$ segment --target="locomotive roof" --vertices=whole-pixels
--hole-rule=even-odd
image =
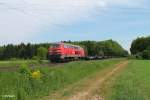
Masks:
[[[72,46],[81,48],[81,47],[77,45],[73,45],[68,43],[63,43],[59,42],[61,43],[51,43],[54,44],[62,44]]]

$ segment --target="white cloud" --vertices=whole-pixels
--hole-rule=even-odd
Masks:
[[[115,6],[113,5],[120,6],[133,7],[138,7],[143,6],[143,5],[145,2],[145,0],[104,0],[106,1],[108,5]]]
[[[1,0],[0,3],[0,40],[4,41],[5,42],[10,42],[14,41],[15,42],[25,40],[38,34],[39,33],[46,27],[52,28],[57,26],[62,25],[70,24],[77,21],[85,19],[88,19],[92,12],[98,8],[96,7],[104,8],[102,7],[115,6],[138,6],[142,4],[141,1],[143,0],[5,0]]]

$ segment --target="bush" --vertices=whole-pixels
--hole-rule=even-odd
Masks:
[[[137,59],[150,59],[150,50],[144,50],[144,51],[137,53],[136,56]]]
[[[11,61],[17,61],[19,59],[15,58],[10,58]]]
[[[31,58],[33,59],[31,60],[39,60],[39,57],[35,56]]]
[[[31,73],[31,69],[25,64],[22,64],[19,68],[18,72],[25,75],[29,75],[30,77]]]
[[[142,53],[143,60],[144,59],[150,59],[150,50],[144,50]]]
[[[128,59],[136,59],[136,56],[135,55],[131,55],[126,58]]]
[[[141,52],[140,52],[136,54],[136,58],[139,59],[143,59],[142,54]]]

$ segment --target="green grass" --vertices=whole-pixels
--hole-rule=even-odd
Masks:
[[[41,79],[37,80],[30,77],[28,75],[17,72],[1,72],[0,75],[0,95],[15,95],[15,98],[11,98],[11,100],[29,100],[34,99],[48,95],[58,90],[62,89],[66,86],[72,84],[81,80],[97,72],[115,64],[121,61],[121,59],[112,59],[110,60],[92,61],[85,61],[73,62],[58,66],[59,67],[51,68],[45,68],[47,67],[42,68],[38,68],[42,74],[42,75]],[[2,97],[1,99],[6,100],[4,99],[8,100],[10,98],[6,98]]]
[[[119,74],[121,75],[117,76],[113,86],[111,90],[111,95],[107,96],[107,100],[150,100],[150,61],[142,60],[134,60],[132,61],[131,61],[125,70],[121,73]]]
[[[29,64],[39,65],[40,64],[39,61],[35,60],[13,60],[15,61],[11,60],[13,61],[0,61],[0,67],[13,67],[24,64],[31,65]],[[50,61],[44,60],[43,61],[44,63],[48,63]]]

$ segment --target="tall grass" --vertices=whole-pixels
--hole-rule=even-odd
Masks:
[[[0,67],[13,67],[18,66],[24,64],[29,65],[33,64],[31,65],[35,64],[33,65],[38,65],[41,63],[37,60],[13,60],[9,61],[0,61]],[[49,63],[49,61],[48,60],[44,60],[41,62],[45,63]]]
[[[112,94],[106,99],[111,100],[150,100],[150,61],[142,60],[133,60],[128,66],[126,70],[118,76],[116,80],[112,89]]]
[[[55,91],[63,88],[69,84],[71,84],[80,80],[96,72],[113,65],[119,62],[121,60],[119,59],[111,59],[113,60],[94,61],[86,61],[72,62],[67,64],[61,65],[57,67],[53,68],[45,68],[47,67],[34,69],[35,70],[39,70],[41,74],[41,75],[40,79],[35,79],[31,77],[30,72],[24,67],[23,67],[25,71],[9,72],[1,72],[0,75],[0,95],[15,95],[14,100],[29,100],[44,96],[48,95],[53,92]],[[0,99],[4,99],[2,100],[9,99],[10,98],[6,98],[2,97]],[[33,70],[32,71],[31,69],[31,73],[33,73]]]

